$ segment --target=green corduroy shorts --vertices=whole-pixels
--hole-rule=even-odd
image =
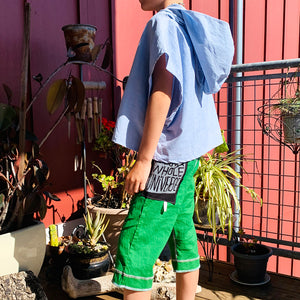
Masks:
[[[168,241],[170,247],[173,267],[176,272],[187,272],[197,270],[200,266],[196,233],[193,220],[194,206],[194,181],[193,176],[198,166],[198,160],[194,160],[187,163],[185,173],[177,191],[176,203],[174,204],[147,198],[141,193],[136,194],[133,199],[119,239],[119,245],[115,265],[115,271],[113,279],[113,283],[118,286],[131,290],[141,291],[150,290],[152,286],[153,276],[153,267],[165,245]]]

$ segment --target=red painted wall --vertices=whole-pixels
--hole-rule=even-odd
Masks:
[[[64,35],[61,29],[63,25],[81,23],[94,25],[98,28],[95,39],[96,44],[104,43],[107,38],[111,39],[111,9],[109,0],[84,0],[78,1],[62,0],[45,1],[31,0],[31,11],[30,54],[31,75],[42,74],[45,79],[61,64],[67,60]],[[74,122],[71,123],[71,134],[69,139],[67,133],[67,122],[64,118],[40,150],[50,169],[49,190],[61,197],[62,201],[54,204],[57,212],[53,221],[52,210],[49,210],[44,222],[47,226],[54,221],[60,223],[60,217],[68,218],[76,209],[76,203],[83,198],[83,175],[81,170],[74,172],[74,159],[76,155],[81,160],[81,145],[77,143],[76,131]],[[20,93],[23,26],[23,0],[0,1],[0,35],[1,39],[0,46],[0,83],[6,83],[13,90],[13,102],[18,105],[20,97]],[[87,96],[97,96],[103,98],[103,113],[106,118],[112,118],[113,99],[112,94],[112,79],[110,75],[83,66],[83,80],[106,81],[107,87],[104,91],[87,91]],[[46,109],[47,87],[33,106],[33,120],[34,132],[40,142],[57,119],[59,112],[50,117]],[[88,176],[90,176],[91,160],[97,160],[100,165],[106,167],[106,163],[98,159],[97,154],[91,150],[92,145],[87,144],[87,158]],[[79,70],[77,66],[65,67],[54,79],[66,77],[71,70],[73,75],[79,76]],[[32,89],[33,95],[38,90],[39,84],[32,80]],[[0,88],[0,99],[5,99],[3,88]],[[104,54],[101,54],[99,59],[100,64]]]

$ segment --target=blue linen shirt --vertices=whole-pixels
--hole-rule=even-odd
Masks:
[[[160,11],[150,19],[145,28],[139,43],[119,110],[113,137],[114,142],[133,150],[138,151],[143,131],[146,110],[152,87],[152,74],[156,63],[162,55],[166,55],[166,68],[174,77],[171,104],[164,127],[157,146],[153,159],[158,161],[178,163],[190,161],[203,155],[223,142],[212,94],[218,92],[230,72],[234,51],[233,41],[228,23],[203,14],[188,10],[176,3]]]

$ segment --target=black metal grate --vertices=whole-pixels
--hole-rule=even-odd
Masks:
[[[241,210],[241,226],[248,235],[257,237],[274,248],[275,258],[272,258],[272,270],[278,272],[300,277],[300,185],[299,162],[300,139],[295,141],[285,141],[286,134],[283,130],[283,123],[279,113],[279,109],[276,105],[285,94],[285,86],[287,81],[293,89],[299,82],[299,71],[300,59],[282,61],[241,65],[233,67],[231,75],[220,92],[215,98],[221,126],[224,130],[231,150],[241,149],[242,153],[246,155],[248,159],[243,165],[246,173],[241,169],[243,175],[241,183],[254,189],[263,199],[263,206],[253,201],[246,192],[240,190]]]

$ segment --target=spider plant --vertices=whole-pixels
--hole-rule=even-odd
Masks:
[[[194,176],[195,182],[195,215],[199,223],[201,223],[198,207],[200,201],[207,201],[207,218],[213,233],[213,237],[216,242],[216,234],[218,229],[221,228],[224,233],[225,229],[228,225],[228,238],[231,239],[233,227],[233,221],[232,202],[234,202],[235,207],[239,209],[240,207],[239,200],[236,193],[236,187],[240,187],[247,191],[251,196],[252,199],[262,202],[261,198],[256,194],[254,190],[240,184],[241,175],[234,170],[233,166],[236,164],[242,167],[241,164],[245,156],[238,150],[228,153],[219,153],[217,147],[212,154],[208,153],[199,159],[199,166]],[[217,213],[219,221],[215,218]]]

